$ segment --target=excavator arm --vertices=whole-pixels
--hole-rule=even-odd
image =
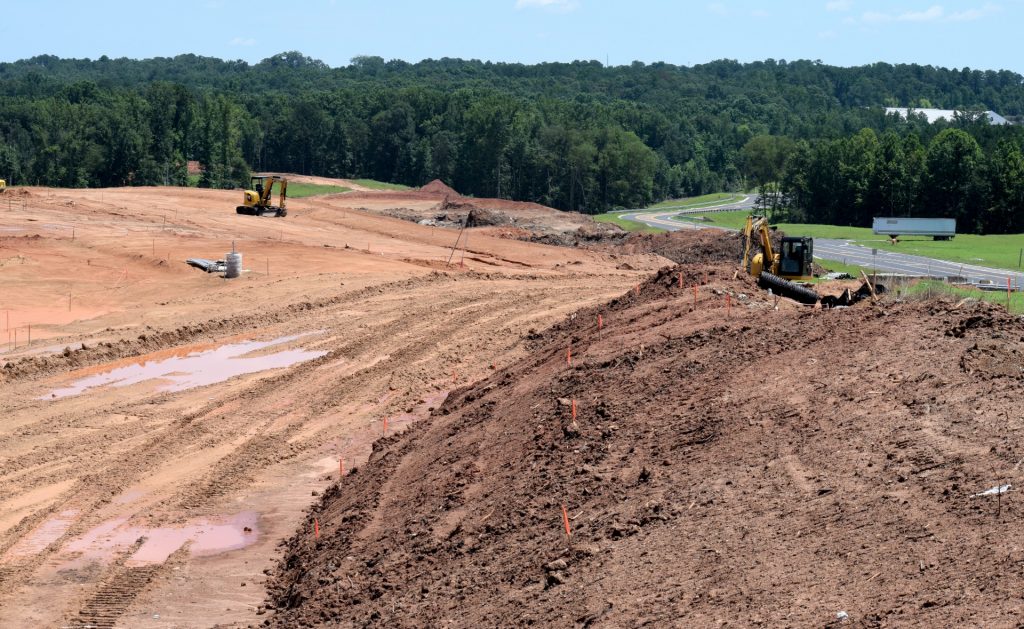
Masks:
[[[767,218],[752,215],[747,217],[742,233],[744,237],[744,247],[743,266],[746,271],[756,276],[760,274],[762,269],[775,273],[775,253],[772,246]],[[762,253],[751,256],[755,238],[759,240]]]

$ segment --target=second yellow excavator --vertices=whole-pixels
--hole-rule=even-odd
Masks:
[[[260,175],[251,177],[252,189],[244,191],[243,205],[237,206],[236,213],[245,215],[285,217],[287,214],[286,205],[287,179],[276,175]],[[279,184],[279,202],[276,206],[271,204],[272,189],[275,183]]]

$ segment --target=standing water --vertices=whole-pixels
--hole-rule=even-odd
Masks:
[[[120,367],[80,379],[65,387],[56,389],[40,399],[55,399],[78,395],[90,389],[105,386],[123,387],[150,380],[158,380],[162,383],[155,389],[160,392],[174,392],[225,381],[235,376],[288,366],[324,356],[327,351],[313,351],[301,349],[290,349],[268,354],[248,357],[244,355],[276,345],[296,340],[304,335],[284,337],[269,341],[251,341],[229,344],[210,350],[193,352],[183,357],[173,357],[160,360],[151,360]]]

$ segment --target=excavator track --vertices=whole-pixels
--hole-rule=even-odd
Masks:
[[[819,301],[820,297],[816,292],[768,272],[764,271],[760,275],[758,281],[761,287],[767,289],[771,289],[774,293],[794,300],[803,304],[812,305]]]

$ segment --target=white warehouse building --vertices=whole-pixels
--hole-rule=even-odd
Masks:
[[[887,114],[898,113],[902,118],[907,118],[909,112],[925,115],[930,124],[942,119],[952,122],[958,112],[955,110],[947,110],[928,108],[908,108],[886,107],[885,110]],[[1007,119],[994,111],[989,110],[982,113],[988,117],[989,124],[996,125],[1003,125],[1010,124]]]

